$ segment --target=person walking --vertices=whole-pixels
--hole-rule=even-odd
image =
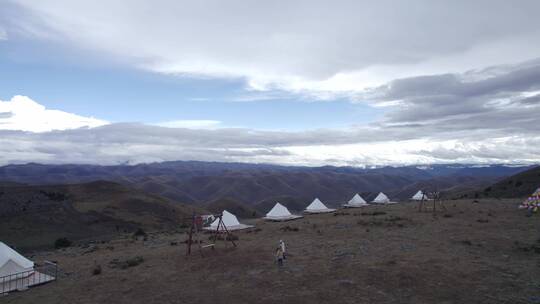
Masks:
[[[281,246],[278,246],[276,249],[275,256],[279,267],[281,267],[283,266],[283,262],[284,256]]]
[[[286,259],[286,251],[285,244],[283,240],[280,240],[279,243],[279,248],[280,246],[282,253],[283,251],[283,259]]]

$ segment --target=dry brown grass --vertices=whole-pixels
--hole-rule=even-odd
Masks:
[[[260,230],[256,233],[246,231],[236,232],[239,237],[237,248],[233,248],[230,242],[220,242],[213,251],[207,247],[202,258],[196,249],[192,256],[185,257],[185,235],[173,233],[148,234],[147,241],[135,241],[129,236],[111,241],[107,244],[99,244],[99,249],[82,255],[83,248],[76,248],[38,253],[35,258],[58,260],[65,274],[56,282],[2,298],[2,303],[201,303],[215,303],[219,299],[226,303],[529,303],[540,295],[540,265],[539,242],[540,220],[538,216],[527,218],[522,211],[516,210],[516,201],[483,201],[473,204],[468,200],[447,204],[448,212],[438,214],[418,213],[414,205],[399,205],[368,207],[364,211],[372,214],[360,216],[353,213],[338,216],[323,214],[285,223],[253,221]],[[139,255],[145,261],[135,267],[117,268],[103,267],[100,275],[91,275],[95,265],[108,265],[116,259],[122,261]],[[277,268],[273,254],[280,238],[287,243],[288,258],[283,268]],[[478,222],[479,210],[487,214],[487,209],[492,211],[488,222]],[[359,220],[379,224],[358,225]],[[299,227],[298,231],[288,231],[287,227]],[[107,246],[114,246],[114,250],[106,250]],[[178,246],[170,246],[171,242],[177,242]]]

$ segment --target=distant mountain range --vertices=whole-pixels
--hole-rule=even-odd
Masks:
[[[294,207],[307,205],[314,197],[318,197],[330,206],[336,206],[348,200],[356,193],[360,193],[367,199],[371,199],[380,191],[387,193],[390,197],[397,200],[410,198],[418,189],[465,191],[492,184],[502,178],[530,169],[530,166],[515,166],[495,165],[483,166],[462,164],[458,165],[444,165],[364,168],[327,166],[321,167],[295,167],[261,164],[231,163],[187,161],[177,161],[149,164],[108,166],[84,165],[46,165],[33,163],[22,165],[11,165],[0,167],[0,182],[13,182],[34,185],[41,185],[82,183],[103,180],[115,182],[166,198],[174,202],[204,206],[220,200],[226,199],[250,206],[262,212],[271,204],[277,200],[285,201]]]

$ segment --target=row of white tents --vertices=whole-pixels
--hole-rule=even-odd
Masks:
[[[301,218],[304,216],[292,214],[284,205],[277,202],[269,212],[262,218],[271,221],[287,221]],[[235,215],[225,210],[222,212],[222,219],[227,229],[231,231],[244,229],[254,227],[250,225],[241,224]],[[304,213],[308,214],[329,213],[336,211],[336,209],[328,208],[322,201],[316,198],[305,208]],[[369,205],[359,194],[355,194],[352,199],[342,206],[345,208],[357,208],[364,207]],[[380,192],[371,202],[371,204],[395,204],[396,202],[390,200],[384,193]],[[418,201],[426,200],[428,196],[421,191],[419,191],[410,199]],[[215,219],[209,227],[203,228],[207,230],[218,230],[219,219]]]

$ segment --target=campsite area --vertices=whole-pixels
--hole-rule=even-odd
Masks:
[[[215,249],[205,248],[203,258],[196,249],[191,256],[186,257],[186,233],[181,231],[148,233],[146,240],[126,234],[123,238],[86,243],[60,250],[39,252],[25,255],[35,261],[51,260],[58,261],[61,272],[58,281],[3,297],[0,302],[13,304],[20,303],[237,303],[540,303],[540,221],[537,214],[527,218],[524,211],[517,209],[517,200],[482,199],[474,200],[445,201],[447,211],[418,213],[417,203],[410,203],[339,210],[335,213],[309,215],[297,220],[285,222],[265,222],[259,219],[241,221],[256,226],[252,229],[235,232],[237,248],[226,242],[218,242]],[[283,267],[279,269],[272,255],[280,238],[286,242],[288,257]]]

